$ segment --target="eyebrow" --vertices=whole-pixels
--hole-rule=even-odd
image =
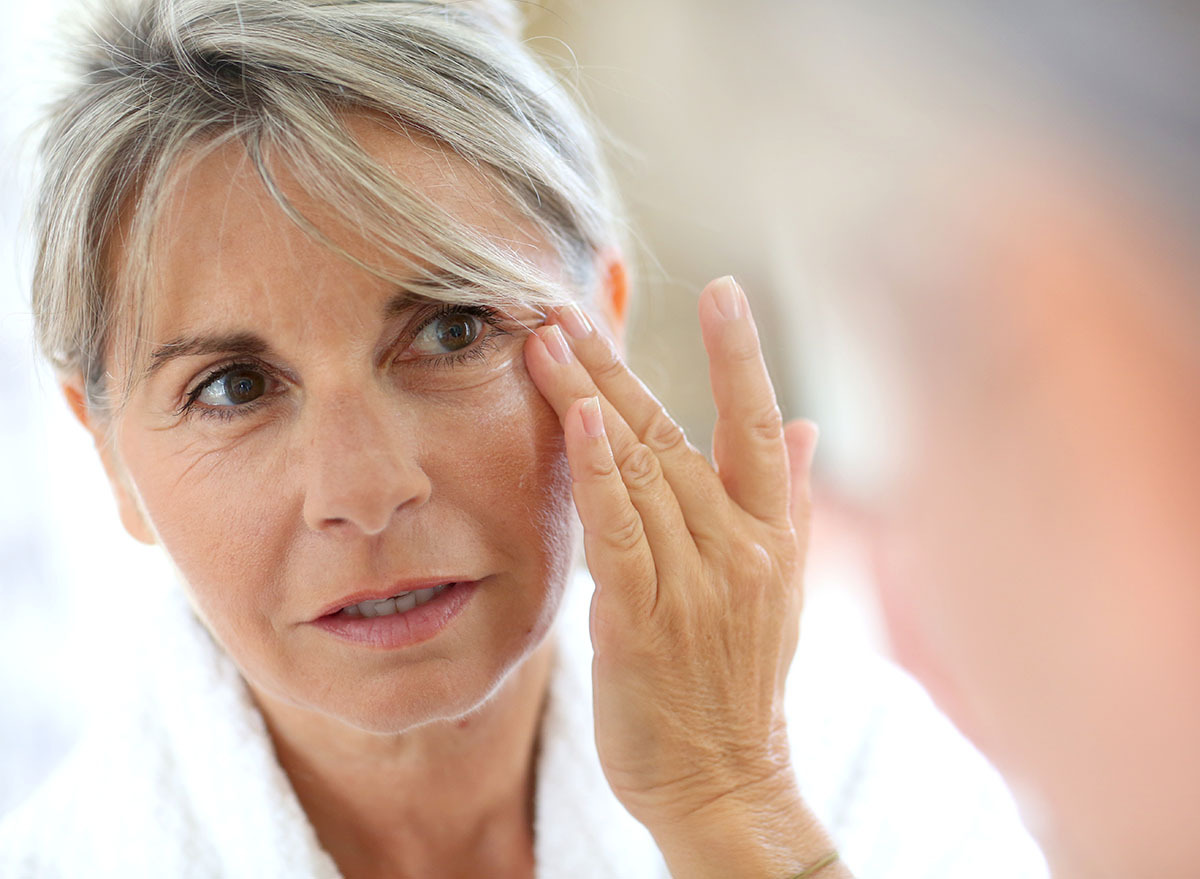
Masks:
[[[248,356],[262,357],[270,353],[271,349],[268,343],[254,332],[239,332],[237,333],[203,335],[191,337],[178,337],[155,347],[150,355],[149,362],[142,376],[143,380],[148,379],[171,361],[183,357],[201,356],[219,353]]]
[[[189,337],[181,336],[155,346],[150,355],[148,364],[141,377],[144,382],[173,360],[185,357],[204,356],[218,353],[245,356],[266,357],[272,353],[271,346],[260,336],[252,332],[237,332],[221,334],[207,334]],[[401,290],[389,298],[382,309],[385,321],[393,320],[418,305],[436,300],[428,296],[405,290]],[[434,280],[443,281],[449,286],[452,276],[442,273],[437,273]]]
[[[445,269],[433,269],[424,273],[419,285],[401,289],[386,302],[383,311],[384,321],[389,321],[403,314],[414,307],[450,301],[462,301],[458,299],[447,300],[437,294],[442,290],[462,291],[467,290],[478,292],[480,302],[489,299],[478,284],[463,277],[459,274]]]
[[[428,297],[408,291],[400,291],[389,298],[383,309],[383,315],[385,322],[390,321],[402,315],[415,306],[432,300]]]

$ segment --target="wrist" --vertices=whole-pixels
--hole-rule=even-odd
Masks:
[[[817,867],[836,851],[832,840],[800,796],[790,769],[785,777],[773,775],[722,794],[682,812],[646,822],[675,879],[788,879],[816,867],[811,879],[844,879],[851,875],[839,860]]]

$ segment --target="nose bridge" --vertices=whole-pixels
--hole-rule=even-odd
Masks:
[[[429,496],[431,486],[421,467],[416,445],[417,425],[399,409],[397,401],[376,388],[335,389],[310,395],[305,404],[302,456],[305,486],[304,517],[309,527],[316,532],[339,526],[352,526],[365,533],[375,535],[385,529],[398,508],[421,505]]]

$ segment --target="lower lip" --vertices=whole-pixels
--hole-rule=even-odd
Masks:
[[[478,581],[454,583],[428,602],[405,612],[372,618],[347,616],[339,613],[321,617],[313,621],[313,625],[342,640],[369,647],[388,650],[412,646],[432,639],[450,625],[474,594]]]

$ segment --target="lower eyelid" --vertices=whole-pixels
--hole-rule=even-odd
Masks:
[[[202,417],[229,420],[249,415],[271,404],[281,393],[268,391],[258,398],[243,404],[222,406],[205,404],[195,401],[183,414],[184,416],[195,415]]]

